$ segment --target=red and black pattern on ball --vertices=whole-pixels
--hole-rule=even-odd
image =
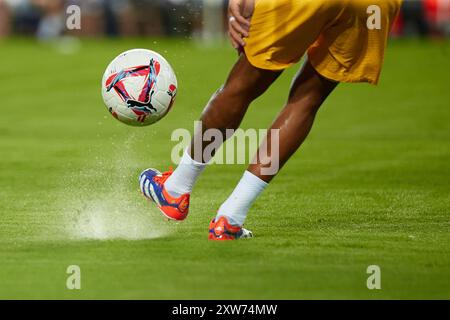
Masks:
[[[173,84],[171,84],[168,89],[167,93],[171,98],[170,104],[169,105],[165,113],[168,113],[171,109],[175,101],[176,96],[177,92],[177,87]]]
[[[160,71],[160,63],[151,58],[149,65],[138,66],[126,69],[111,75],[107,80],[105,85],[108,92],[114,89],[116,92],[132,111],[143,121],[144,121],[146,116],[157,111],[151,103],[152,96],[154,92],[154,88],[156,83],[156,79]],[[138,77],[140,76],[145,77],[144,85],[137,100],[126,90],[123,80],[130,77]],[[145,115],[144,119],[142,120],[142,115]]]

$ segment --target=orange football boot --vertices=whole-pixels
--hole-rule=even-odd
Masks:
[[[154,169],[147,169],[140,175],[139,179],[141,192],[143,193],[145,197],[152,200],[157,206],[164,216],[171,220],[182,221],[187,217],[189,210],[189,205],[190,195],[187,193],[177,198],[171,196],[164,187],[164,184],[173,172],[172,170],[162,173]]]
[[[214,219],[210,222],[209,233],[208,239],[218,241],[230,240],[234,240],[246,238],[252,238],[254,233],[242,227],[233,225],[230,224],[225,216],[221,216],[218,220]]]

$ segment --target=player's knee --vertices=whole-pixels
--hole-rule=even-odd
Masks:
[[[301,98],[301,99],[290,97],[288,101],[288,104],[296,105],[301,111],[305,113],[314,114],[318,111],[324,100],[321,96],[312,92],[310,93],[304,94]]]
[[[251,93],[241,89],[228,85],[224,85],[215,92],[210,101],[207,109],[209,114],[220,113],[222,117],[224,117],[223,113],[226,109],[226,117],[233,117],[234,115],[238,116],[242,114],[242,112],[246,110],[248,106],[253,100]]]
[[[201,121],[208,127],[212,127],[216,128],[221,129],[231,128],[232,124],[236,122],[237,124],[237,119],[239,119],[246,108],[244,103],[240,103],[232,99],[224,89],[224,87],[221,87],[214,93],[209,102],[207,106],[203,112],[201,117]]]

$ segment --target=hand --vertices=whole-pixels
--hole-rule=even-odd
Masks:
[[[230,0],[229,3],[228,13],[229,21],[229,34],[231,42],[234,48],[237,49],[246,45],[244,38],[248,36],[250,25],[250,19],[253,12],[254,4],[254,0]]]

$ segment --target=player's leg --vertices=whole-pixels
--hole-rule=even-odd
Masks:
[[[214,94],[201,116],[202,128],[195,133],[191,146],[184,154],[179,165],[174,172],[168,172],[161,174],[152,168],[143,172],[140,177],[141,189],[144,194],[155,201],[162,212],[169,218],[177,220],[182,220],[187,216],[189,204],[189,196],[195,182],[213,155],[204,155],[203,151],[211,142],[203,142],[203,133],[209,129],[219,129],[224,135],[225,141],[225,130],[238,128],[251,102],[263,93],[277,79],[281,72],[269,71],[256,68],[249,63],[245,55],[241,55],[231,72],[224,86]]]
[[[312,127],[317,112],[326,99],[336,87],[339,83],[327,79],[321,76],[312,66],[307,60],[303,67],[295,78],[291,88],[287,103],[272,125],[264,143],[268,148],[268,152],[258,152],[258,157],[256,163],[249,166],[248,171],[266,182],[270,182],[279,171],[268,174],[263,173],[262,168],[271,166],[272,162],[278,160],[278,167],[280,170],[288,160],[296,151],[301,145],[307,137]],[[272,137],[271,130],[278,130],[279,135],[278,140],[278,157],[272,157],[270,148],[272,144]]]
[[[385,48],[390,27],[401,5],[401,0],[349,1],[340,3],[326,0],[308,1],[281,1],[260,0],[251,23],[258,28],[249,32],[258,35],[248,38],[246,53],[255,65],[271,67],[287,66],[286,62],[296,61],[307,48],[311,63],[307,62],[293,84],[287,105],[272,125],[271,129],[278,129],[279,150],[271,150],[273,136],[270,131],[263,149],[268,149],[267,154],[261,153],[255,164],[250,166],[231,195],[219,209],[218,217],[211,224],[209,238],[216,240],[237,238],[244,235],[241,227],[252,203],[276,174],[277,171],[265,172],[278,164],[280,169],[306,138],[311,128],[317,111],[325,99],[334,89],[338,82],[367,82],[376,84],[379,79]],[[367,8],[371,4],[381,8],[382,14],[381,30],[369,30],[363,22],[367,19]],[[280,19],[280,17],[292,17],[289,19]],[[288,24],[290,28],[282,28]],[[276,39],[276,47],[272,40]],[[273,57],[280,57],[278,61]]]
[[[225,139],[225,129],[238,129],[250,103],[266,91],[269,86],[276,80],[282,71],[271,71],[256,68],[250,64],[245,55],[243,54],[231,72],[224,86],[215,93],[202,114],[201,118],[202,126],[201,130],[197,130],[189,148],[189,152],[193,159],[199,162],[208,162],[214,154],[203,154],[203,150],[212,142],[203,140],[203,135],[207,129],[219,129]]]
[[[278,130],[278,141],[274,142],[279,146],[278,150],[271,150],[272,141],[273,135],[269,132],[267,136],[266,141],[263,145],[267,145],[267,152],[261,152],[262,157],[258,157],[255,164],[250,165],[235,189],[228,199],[223,203],[218,212],[216,220],[221,217],[225,217],[228,223],[234,226],[242,226],[250,206],[271,180],[277,174],[277,170],[269,174],[265,173],[261,170],[268,167],[276,167],[281,168],[305,140],[312,126],[317,112],[322,104],[338,83],[326,79],[318,74],[308,61],[304,66],[295,79],[290,92],[288,102],[274,122],[270,129]],[[278,164],[274,164],[273,161],[278,161]],[[278,151],[278,155],[273,154]],[[223,225],[219,226],[223,229]]]
[[[200,118],[201,124],[201,128],[197,128],[190,146],[184,155],[180,164],[169,179],[166,184],[167,191],[174,196],[179,196],[183,194],[190,193],[196,180],[208,162],[214,154],[204,154],[205,149],[212,141],[204,141],[203,136],[204,132],[209,129],[217,129],[222,132],[224,140],[226,139],[225,133],[226,129],[237,129],[239,126],[251,102],[263,93],[279,76],[280,72],[267,71],[253,67],[243,54],[238,61],[232,70],[224,86],[215,93],[207,105]]]

